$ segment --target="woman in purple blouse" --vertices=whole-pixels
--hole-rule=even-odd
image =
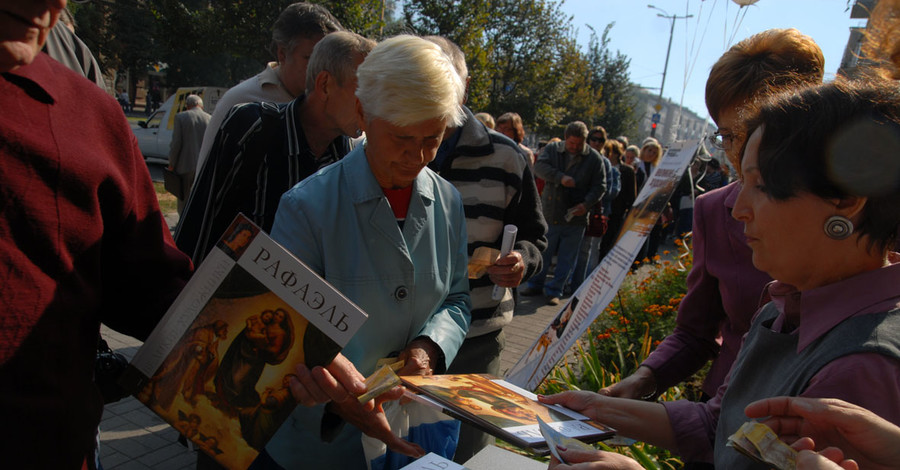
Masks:
[[[752,111],[739,132],[747,136],[742,153],[742,185],[732,215],[743,224],[746,243],[751,247],[753,265],[777,279],[767,289],[772,300],[757,312],[725,383],[708,403],[681,401],[660,403],[614,398],[591,392],[569,392],[541,398],[544,403],[561,404],[614,427],[622,435],[665,447],[692,461],[714,462],[717,469],[766,469],[724,444],[747,419],[743,409],[753,401],[774,396],[832,397],[861,406],[895,424],[900,423],[900,254],[892,252],[900,232],[900,90],[894,82],[873,79],[855,82],[841,80],[771,98]],[[859,164],[859,154],[878,161]],[[826,440],[818,446],[834,445]]]
[[[687,292],[678,309],[675,329],[641,365],[635,373],[600,393],[629,398],[652,398],[690,377],[708,362],[713,361],[702,388],[706,399],[714,395],[725,379],[737,354],[741,340],[760,304],[764,286],[771,281],[769,275],[755,268],[751,262],[751,251],[744,241],[742,224],[730,215],[741,186],[735,182],[696,199],[693,223],[693,243],[694,265],[687,279]],[[723,55],[712,68],[706,87],[707,108],[718,126],[714,144],[725,151],[732,165],[739,169],[742,140],[737,131],[742,109],[757,98],[801,86],[821,83],[824,72],[824,55],[812,39],[794,29],[771,29],[742,40]]]

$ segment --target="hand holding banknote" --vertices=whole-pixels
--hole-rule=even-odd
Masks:
[[[864,408],[840,400],[797,397],[776,397],[751,403],[745,410],[747,416],[753,418],[765,418],[765,423],[786,442],[792,442],[795,449],[804,450],[798,457],[798,469],[813,468],[829,468],[825,466],[803,466],[825,457],[840,464],[840,468],[851,469],[857,467],[867,469],[881,469],[896,468],[900,458],[900,428]],[[818,456],[809,455],[812,448],[818,449]],[[841,455],[834,453],[835,449],[840,449]],[[852,459],[856,461],[852,463],[844,459]]]

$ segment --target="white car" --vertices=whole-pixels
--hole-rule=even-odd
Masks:
[[[197,94],[203,99],[204,110],[211,114],[220,98],[228,88],[216,87],[182,87],[166,100],[147,120],[139,121],[137,127],[132,127],[142,153],[146,161],[153,163],[168,164],[168,155],[173,133],[175,115],[185,109],[185,98],[190,94]]]

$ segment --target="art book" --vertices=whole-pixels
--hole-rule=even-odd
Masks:
[[[586,442],[593,442],[614,436],[615,432],[612,428],[592,421],[586,416],[559,406],[547,405],[539,402],[534,394],[496,377],[486,374],[460,374],[456,375],[404,376],[400,378],[408,388],[426,397],[420,401],[435,403],[442,408],[446,414],[477,427],[490,434],[512,444],[540,455],[547,455],[550,451],[546,440],[540,431],[539,418],[563,435]]]
[[[204,261],[133,359],[120,382],[141,401],[218,462],[228,468],[243,469],[248,467],[296,405],[288,387],[295,365],[302,363],[310,367],[329,364],[368,317],[364,312],[243,216],[239,215]]]

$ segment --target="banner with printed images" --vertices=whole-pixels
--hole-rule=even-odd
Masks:
[[[518,362],[508,371],[505,380],[527,390],[535,390],[538,386],[614,297],[646,239],[679,183],[683,174],[700,148],[699,140],[676,142],[667,149],[657,168],[645,184],[630,210],[615,245],[578,289]]]

